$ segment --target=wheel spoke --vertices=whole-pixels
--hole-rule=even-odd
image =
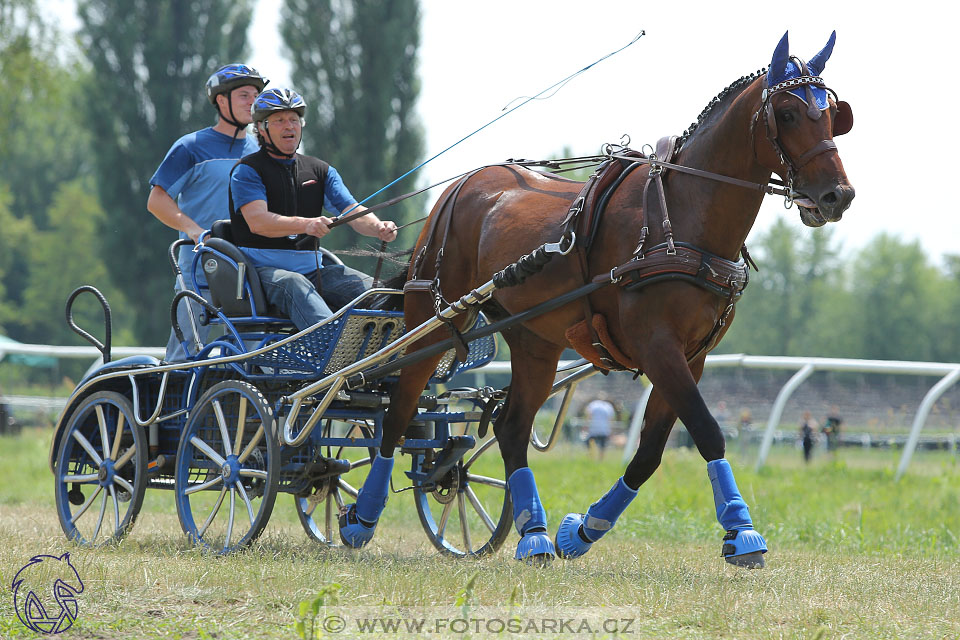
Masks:
[[[209,458],[222,468],[225,463],[225,459],[222,457],[207,444],[197,436],[194,436],[190,438],[191,445],[192,444]]]
[[[339,487],[352,498],[355,499],[358,497],[358,490],[345,481],[341,478],[339,482]],[[342,499],[338,501],[339,506],[343,506]]]
[[[116,523],[115,534],[119,533],[121,528],[120,515],[119,504],[119,500],[117,496],[115,488],[111,485],[109,488],[110,496],[112,497],[114,509],[115,523]]]
[[[496,529],[495,525],[471,487],[467,486],[465,492],[471,504],[486,526],[493,535]]]
[[[350,469],[351,471],[357,468],[369,465],[371,464],[372,458],[368,457],[361,460],[350,463]]]
[[[109,457],[110,446],[108,434],[107,432],[106,421],[103,411],[103,404],[96,404],[95,409],[98,423],[102,449],[104,458]]]
[[[71,524],[74,524],[88,509],[100,493],[104,487],[98,486],[96,491],[91,496],[73,515],[70,520]]]
[[[251,500],[249,499],[245,490],[241,482],[237,482],[236,485],[241,497],[245,503],[247,508],[251,528],[253,527],[255,519],[254,512]]]
[[[74,438],[92,459],[97,466],[101,465],[103,461],[97,453],[91,444],[83,434],[78,430],[74,430],[72,434]]]
[[[246,396],[240,395],[240,404],[238,408],[238,415],[236,429],[236,435],[234,443],[233,451],[239,451],[241,446],[244,433],[244,429],[246,420],[247,406],[248,402]]]
[[[476,460],[488,449],[496,442],[496,437],[491,437],[478,448],[469,459],[463,466],[465,470],[469,469]]]
[[[332,543],[333,537],[333,527],[335,523],[338,524],[338,519],[336,515],[336,511],[333,509],[333,505],[338,502],[343,502],[341,501],[338,489],[333,489],[333,498],[328,493],[328,495],[325,501],[325,533],[327,543]]]
[[[136,451],[136,445],[134,444],[124,452],[124,453],[121,457],[117,459],[114,465],[114,469],[116,470],[120,468],[128,462],[132,458]]]
[[[231,442],[229,436],[227,427],[221,404],[218,400],[212,400],[212,405],[223,443],[226,456],[230,456],[233,452]]]
[[[502,480],[474,474],[467,474],[467,481],[488,486],[494,487],[505,490],[506,488],[506,482]]]
[[[467,553],[472,553],[472,545],[466,513],[466,502],[462,493],[458,493],[457,498],[459,514],[464,541]]]
[[[246,477],[259,478],[257,479],[267,480],[268,476],[267,471],[255,469],[242,469],[238,472],[240,476]]]
[[[214,486],[218,483],[222,481],[222,476],[218,475],[210,480],[200,484],[191,485],[184,490],[184,495],[190,495],[194,493],[208,489]]]
[[[453,502],[452,500],[444,505],[444,506],[438,526],[437,534],[438,538],[443,539],[445,530],[447,524],[448,518],[453,506]]]
[[[216,502],[211,512],[202,526],[198,531],[198,538],[202,538],[208,528],[221,507],[227,488],[225,485],[221,490]]]
[[[229,548],[234,524],[236,504],[236,491],[232,486],[230,489],[230,502],[229,511],[226,534],[225,537],[224,549]]]
[[[299,498],[302,500],[308,505],[307,509],[303,510],[304,516],[311,517],[319,503],[309,500],[305,498]]]
[[[100,532],[104,518],[106,510],[107,502],[107,493],[103,491],[103,496],[101,502],[101,507],[96,527],[93,534],[92,538],[90,541],[91,544],[94,544]]]
[[[264,432],[263,425],[261,424],[254,436],[238,457],[239,463],[244,463],[254,450],[259,444]]]
[[[118,409],[118,415],[116,431],[112,450],[110,455],[111,459],[116,460],[119,453],[124,424],[125,424],[125,415],[122,411]]]
[[[99,477],[97,473],[92,474],[72,475],[63,476],[62,482],[67,483],[75,483],[82,484],[86,483],[97,482]]]
[[[119,485],[132,496],[134,492],[133,486],[125,479],[119,476],[114,475],[114,479],[115,483]]]

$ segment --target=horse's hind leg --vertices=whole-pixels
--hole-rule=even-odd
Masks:
[[[563,519],[557,533],[556,540],[557,554],[565,558],[575,558],[583,555],[604,535],[613,528],[617,520],[637,494],[638,489],[652,474],[659,465],[668,438],[677,416],[655,387],[646,406],[640,442],[636,455],[624,473],[604,496],[589,506],[587,513],[569,513]]]
[[[527,453],[534,417],[549,395],[556,373],[556,367],[562,349],[543,340],[524,327],[515,327],[504,332],[504,336],[511,349],[512,378],[509,393],[504,407],[493,427],[498,441],[513,502],[515,526],[521,537],[515,556],[518,560],[542,562],[553,558],[555,554],[554,546],[547,532],[546,514],[541,503],[533,474],[527,463]]]
[[[356,548],[362,547],[373,538],[378,520],[385,506],[389,493],[389,484],[394,462],[393,454],[396,446],[417,410],[421,392],[431,377],[442,354],[404,368],[391,393],[391,404],[384,422],[380,451],[371,462],[371,468],[358,495],[356,503],[346,506],[340,517],[340,537],[344,545]],[[426,347],[428,343],[443,339],[442,335],[429,337],[415,344],[416,348]]]

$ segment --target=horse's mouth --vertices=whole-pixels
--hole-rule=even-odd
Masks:
[[[795,198],[794,202],[798,207],[802,221],[806,226],[813,227],[820,227],[826,224],[827,220],[822,214],[819,208],[815,202],[809,198],[805,197]]]

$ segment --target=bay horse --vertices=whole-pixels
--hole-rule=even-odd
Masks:
[[[592,198],[583,183],[509,164],[479,169],[448,188],[435,206],[414,251],[403,303],[407,328],[433,317],[437,301],[463,296],[523,255],[576,225],[576,250],[554,259],[520,285],[499,289],[483,310],[495,318],[515,314],[557,297],[592,280],[614,284],[502,332],[511,352],[512,380],[505,403],[494,424],[514,507],[514,522],[521,537],[515,558],[528,561],[580,557],[613,526],[643,484],[658,468],[669,433],[679,416],[706,463],[719,522],[724,531],[721,554],[730,564],[762,567],[767,542],[756,532],[725,455],[724,436],[697,388],[707,353],[723,336],[734,317],[734,303],[746,281],[745,259],[737,260],[756,217],[773,172],[783,179],[781,192],[798,205],[803,224],[813,227],[839,220],[855,196],[832,140],[852,127],[852,112],[818,77],[834,47],[835,31],[824,48],[807,63],[789,54],[787,33],[779,42],[768,69],[738,79],[713,100],[686,134],[643,163],[632,163],[629,154],[615,155],[596,182],[612,171],[616,178],[602,196]],[[547,520],[526,455],[534,417],[550,393],[561,351],[572,346],[602,369],[621,368],[645,372],[652,385],[637,453],[610,490],[583,513],[567,514],[553,540],[547,534]],[[346,507],[339,522],[342,541],[360,548],[370,540],[386,502],[393,452],[416,411],[418,399],[439,360],[439,355],[404,368],[393,390],[381,447],[355,504]],[[407,353],[441,341],[447,332],[435,331],[414,344]]]

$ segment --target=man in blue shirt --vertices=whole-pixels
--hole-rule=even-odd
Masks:
[[[344,184],[337,170],[321,160],[295,153],[301,140],[305,103],[300,95],[288,89],[270,89],[258,96],[251,109],[261,150],[240,160],[230,177],[230,209],[234,241],[256,268],[268,302],[291,320],[300,331],[331,316],[334,309],[342,307],[370,287],[371,277],[339,264],[323,264],[315,250],[316,240],[326,235],[333,220],[323,214],[323,209],[342,214],[364,212],[366,208],[358,204]],[[382,221],[372,213],[354,219],[348,223],[358,233],[388,242],[396,238],[398,227],[391,221]]]
[[[152,187],[147,203],[147,209],[164,224],[179,231],[181,238],[196,241],[201,233],[222,217],[228,202],[228,182],[231,169],[240,158],[257,150],[257,143],[246,135],[246,128],[251,122],[251,106],[268,81],[253,68],[242,64],[231,64],[220,67],[206,82],[207,95],[218,114],[217,124],[186,135],[174,143],[150,181]],[[182,301],[178,310],[178,320],[188,338],[192,340],[188,311],[192,313],[200,342],[205,344],[211,327],[199,325],[199,305]],[[190,247],[181,247],[178,262],[188,288],[193,286],[193,253]],[[181,360],[186,356],[171,330],[166,356],[167,361]],[[204,282],[201,272],[196,275]]]

